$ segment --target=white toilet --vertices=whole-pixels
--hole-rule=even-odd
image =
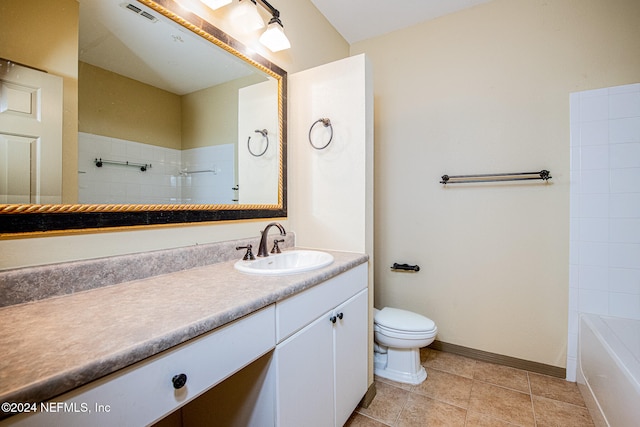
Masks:
[[[394,308],[386,307],[381,310],[375,309],[374,322],[374,337],[375,341],[374,370],[375,375],[402,383],[419,384],[426,379],[427,374],[420,362],[420,354],[419,349],[432,343],[437,333],[437,327],[431,319],[416,313]]]

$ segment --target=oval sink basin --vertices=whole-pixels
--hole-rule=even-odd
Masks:
[[[292,250],[283,252],[280,254],[271,254],[267,257],[261,258],[251,261],[245,261],[241,260],[235,263],[234,267],[238,270],[244,273],[263,275],[283,275],[300,273],[322,268],[331,264],[334,259],[332,255],[326,252],[311,250]]]

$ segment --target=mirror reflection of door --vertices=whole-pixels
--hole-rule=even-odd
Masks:
[[[61,203],[62,173],[62,78],[16,64],[0,58],[0,203],[21,203],[54,204]]]

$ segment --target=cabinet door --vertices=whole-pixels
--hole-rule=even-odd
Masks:
[[[277,346],[275,355],[277,370],[276,392],[278,409],[277,413],[278,425],[282,427],[325,427],[334,425],[333,368],[333,325],[330,320],[330,312],[316,320]]]
[[[338,319],[334,328],[335,388],[335,406],[336,426],[343,426],[366,392],[367,388],[368,336],[368,293],[365,289],[335,309],[334,312]]]

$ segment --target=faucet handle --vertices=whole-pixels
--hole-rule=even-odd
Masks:
[[[282,252],[281,251],[278,245],[278,243],[281,243],[285,241],[284,239],[279,239],[281,240],[276,239],[275,241],[274,239],[274,245],[270,253],[274,254],[278,254]]]
[[[252,252],[252,246],[253,245],[249,244],[246,246],[240,246],[236,247],[236,250],[246,249],[247,250],[243,258],[243,260],[247,261],[248,260],[255,260],[255,257]]]

